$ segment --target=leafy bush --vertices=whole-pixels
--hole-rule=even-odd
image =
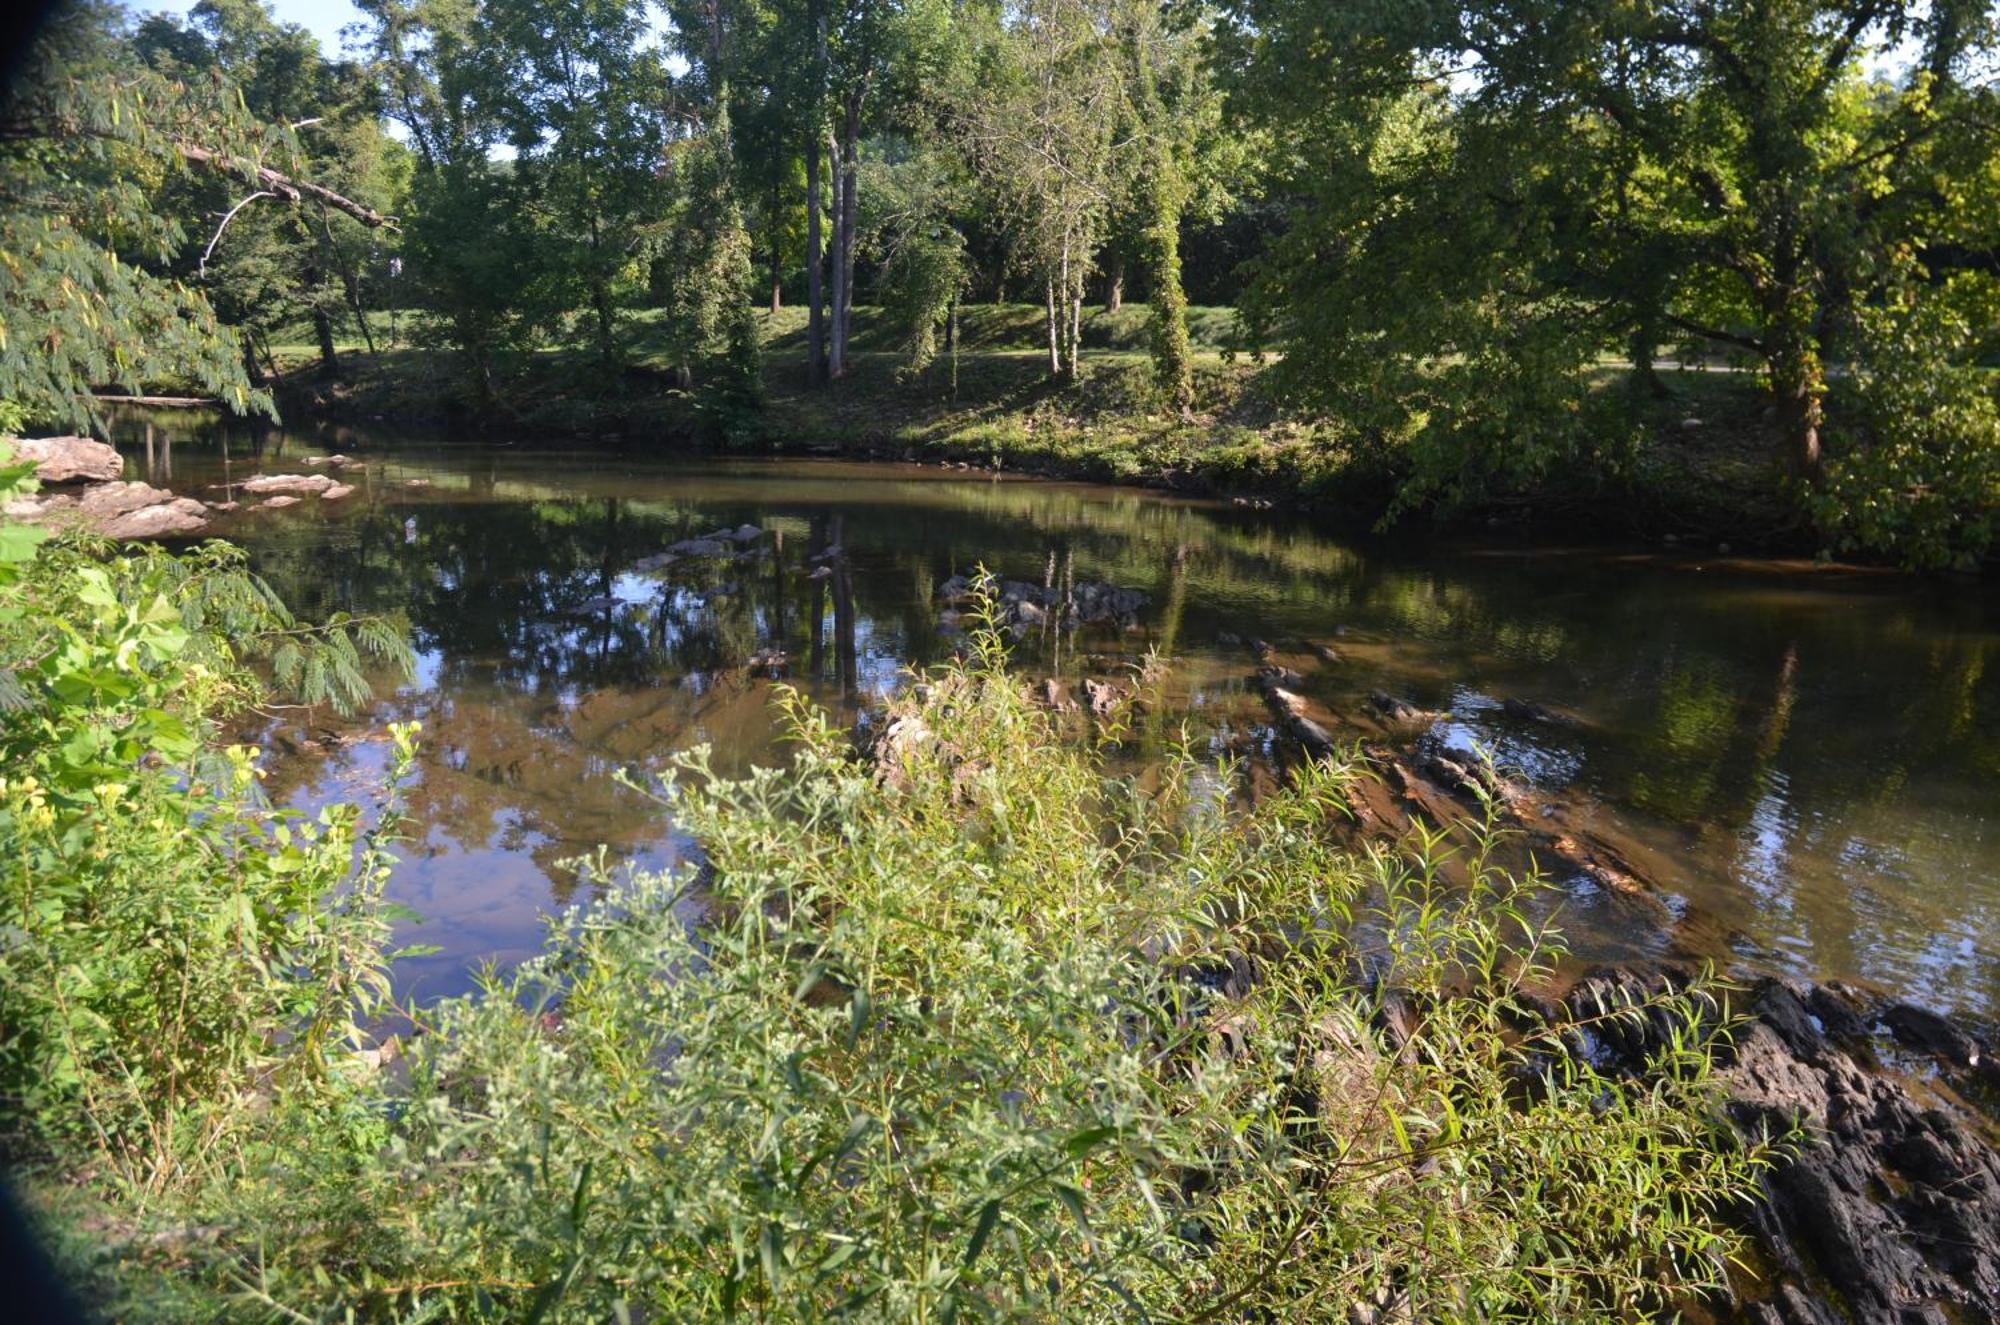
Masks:
[[[369,838],[359,875],[351,881],[359,819],[354,806],[331,807],[312,823],[272,810],[255,789],[254,750],[217,746],[215,726],[266,690],[245,664],[255,657],[306,698],[355,702],[365,693],[363,654],[406,663],[407,649],[387,623],[344,621],[327,628],[301,627],[227,545],[213,544],[181,558],[151,548],[124,553],[10,524],[0,528],[0,917],[0,1090],[8,1148],[19,1156],[88,1157],[127,1190],[158,1191],[181,1182],[281,1071],[317,1063],[357,1014],[386,997],[386,920],[375,904],[388,862],[380,840]],[[0,456],[0,500],[32,487],[32,465],[7,467]]]
[[[1860,317],[1868,356],[1840,403],[1851,407],[1855,444],[1830,464],[1827,484],[1813,498],[1814,514],[1842,550],[1881,554],[1920,570],[1973,570],[1991,553],[2000,525],[2000,375],[1976,363],[1976,352],[1991,340],[2000,298],[1989,282],[1960,279],[1944,283],[1940,296],[1915,304],[1866,309]]]
[[[795,696],[786,703],[799,751],[790,766],[723,781],[696,750],[657,789],[664,810],[705,846],[704,867],[680,876],[638,874],[554,923],[545,955],[427,1013],[398,1073],[337,1076],[310,1095],[279,1094],[198,1207],[206,1239],[133,1243],[116,1269],[124,1284],[199,1285],[276,1320],[950,1319],[1307,1319],[1366,1303],[1420,1319],[1624,1319],[1719,1278],[1731,1241],[1715,1227],[1718,1204],[1742,1195],[1760,1158],[1728,1143],[1708,1077],[1714,1006],[1700,986],[1621,1015],[1658,1015],[1686,1029],[1638,1084],[1600,1075],[1528,1015],[1522,987],[1546,976],[1551,940],[1523,920],[1523,886],[1491,865],[1490,842],[1451,870],[1438,843],[1353,855],[1328,836],[1350,774],[1324,766],[1243,818],[1226,809],[1226,781],[1185,755],[1139,780],[1113,779],[1006,675],[996,636],[979,634],[979,660],[922,679],[894,714],[873,763]]]

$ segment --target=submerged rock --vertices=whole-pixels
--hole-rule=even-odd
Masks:
[[[685,540],[672,544],[665,550],[665,554],[676,557],[715,558],[732,555],[736,551],[733,540],[725,533],[720,536],[710,536]]]
[[[113,446],[80,436],[58,436],[32,439],[13,439],[11,444],[17,459],[36,462],[36,476],[42,483],[103,482],[119,479],[124,469],[123,459]]]
[[[1374,691],[1369,698],[1370,704],[1383,716],[1396,723],[1428,723],[1436,720],[1438,714],[1419,708],[1410,702],[1382,691]]]
[[[321,495],[329,488],[335,486],[335,480],[325,475],[260,475],[244,481],[241,486],[246,492],[258,495]]]

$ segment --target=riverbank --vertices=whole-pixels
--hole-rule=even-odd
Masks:
[[[425,349],[345,350],[331,380],[300,346],[281,353],[277,392],[288,419],[403,424],[742,454],[805,454],[897,459],[1158,487],[1322,514],[1355,527],[1372,527],[1390,510],[1402,473],[1399,459],[1335,421],[1301,418],[1270,397],[1262,364],[1242,350],[1229,309],[1193,309],[1196,403],[1187,417],[1161,404],[1150,378],[1143,306],[1128,305],[1115,314],[1095,309],[1085,323],[1083,368],[1073,383],[1049,378],[1032,307],[1006,306],[967,309],[960,353],[913,377],[876,309],[860,309],[849,375],[823,388],[805,380],[802,318],[795,311],[762,316],[767,347],[761,402],[722,415],[676,386],[659,349],[639,334],[627,372],[610,385],[582,355],[565,350],[517,356],[505,366],[495,405],[477,406],[466,398],[454,357]],[[1641,447],[1612,446],[1523,487],[1488,490],[1450,509],[1426,508],[1404,514],[1401,524],[1447,531],[1512,530],[1526,535],[1671,541],[1689,546],[1812,556],[1821,547],[1773,473],[1763,396],[1745,374],[1688,370],[1667,372]],[[1599,389],[1624,389],[1623,370],[1606,368]]]

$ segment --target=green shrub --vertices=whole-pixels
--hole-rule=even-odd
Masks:
[[[1602,1076],[1524,1018],[1520,988],[1545,976],[1552,949],[1522,918],[1523,889],[1475,851],[1466,883],[1449,883],[1438,843],[1354,856],[1329,838],[1349,773],[1322,767],[1241,819],[1213,770],[1178,757],[1142,780],[1113,779],[1005,674],[994,637],[980,635],[981,660],[925,678],[892,717],[877,765],[856,761],[844,736],[793,697],[794,762],[723,781],[696,750],[658,790],[663,810],[705,847],[704,868],[678,877],[640,874],[554,924],[545,955],[426,1015],[401,1083],[378,1086],[387,1139],[333,1144],[296,1120],[231,1190],[236,1222],[200,1255],[200,1271],[281,1319],[812,1319],[1314,1319],[1359,1303],[1404,1304],[1416,1320],[1626,1319],[1718,1278],[1733,1242],[1717,1228],[1717,1206],[1743,1194],[1760,1157],[1732,1145],[1712,1110],[1706,990],[1662,996],[1647,1010],[1688,1029],[1637,1084]]]
[[[358,817],[353,806],[330,807],[314,823],[272,810],[255,789],[254,750],[219,747],[215,725],[266,691],[246,665],[256,658],[293,693],[352,704],[365,694],[364,655],[406,663],[407,650],[391,627],[371,620],[303,628],[243,566],[240,551],[216,543],[179,558],[151,548],[124,552],[11,524],[0,528],[0,914],[0,1127],[14,1157],[96,1167],[127,1191],[154,1193],[180,1185],[282,1074],[312,1067],[386,991],[385,920],[375,905],[388,859],[373,838],[353,879]],[[7,466],[0,456],[0,499],[32,488],[32,466]]]
[[[91,560],[108,592],[60,590],[43,577],[84,550],[44,550],[8,564],[22,604],[5,626],[20,691],[6,717],[4,1045],[5,1128],[70,1266],[118,1318],[325,1320],[1267,1319],[1332,1316],[1366,1303],[1419,1320],[1629,1319],[1718,1280],[1733,1243],[1716,1221],[1763,1161],[1718,1122],[1709,1055],[1720,1031],[1706,985],[1626,1011],[1683,1028],[1637,1081],[1601,1075],[1531,1017],[1522,990],[1547,976],[1553,940],[1525,921],[1526,883],[1493,866],[1491,832],[1455,861],[1439,840],[1356,853],[1328,830],[1346,811],[1348,769],[1318,766],[1246,815],[1228,807],[1229,775],[1181,752],[1139,778],[1107,776],[1099,753],[1025,696],[992,629],[974,632],[975,659],[916,680],[867,761],[797,695],[784,702],[798,751],[789,766],[722,780],[695,750],[653,791],[706,854],[699,871],[628,877],[554,923],[544,955],[423,1012],[401,1059],[377,1047],[389,934],[379,892],[389,858],[378,834],[346,885],[359,819],[343,807],[306,826],[256,804],[246,751],[205,763],[214,713],[244,700],[238,654],[197,629],[156,554]]]

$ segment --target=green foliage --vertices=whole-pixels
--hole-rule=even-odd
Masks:
[[[864,230],[883,271],[882,299],[885,313],[899,327],[905,374],[924,374],[938,355],[947,323],[965,287],[969,275],[964,236],[953,226],[951,218],[963,205],[968,182],[943,154],[910,145],[892,145],[890,150],[864,165]]]
[[[49,541],[8,522],[0,531],[0,867],[1,1094],[8,1145],[19,1156],[67,1165],[96,1164],[125,1192],[184,1188],[225,1136],[246,1127],[258,1099],[327,1074],[327,1054],[385,999],[387,918],[378,901],[389,863],[384,826],[362,835],[355,806],[331,806],[313,821],[270,809],[256,789],[255,750],[218,746],[217,725],[263,691],[245,664],[266,655],[310,697],[358,700],[360,650],[407,666],[408,648],[383,623],[344,621],[304,630],[243,567],[240,551],[215,543],[179,559],[148,548],[121,555],[68,539]],[[21,491],[31,467],[0,468],[0,495]],[[398,769],[410,762],[409,732],[397,731]]]
[[[1838,537],[1840,547],[1884,553],[1918,568],[1972,570],[1989,553],[2000,530],[2000,379],[1976,362],[1976,351],[1995,325],[2000,288],[1989,282],[1960,281],[1957,288],[1900,307],[1863,309],[1860,332],[1867,342],[1863,371],[1851,386],[1853,435],[1835,458],[1825,488],[1814,497],[1818,519]]]
[[[1523,987],[1547,976],[1556,948],[1523,918],[1528,888],[1491,865],[1491,835],[1449,868],[1441,841],[1355,857],[1328,838],[1351,773],[1324,766],[1244,818],[1226,809],[1216,771],[1180,755],[1143,782],[1112,778],[1006,675],[998,635],[979,631],[973,661],[924,678],[891,716],[872,764],[796,696],[786,702],[799,751],[789,767],[717,779],[703,750],[684,755],[657,794],[706,854],[699,872],[635,876],[553,924],[546,954],[424,1014],[403,1074],[349,1076],[344,1092],[279,1092],[196,1199],[208,1234],[161,1251],[134,1241],[115,1270],[128,1290],[157,1293],[150,1267],[170,1256],[178,1284],[229,1300],[232,1314],[287,1319],[826,1319],[1317,1317],[1362,1301],[1396,1304],[1413,1319],[1630,1319],[1718,1279],[1731,1244],[1716,1221],[1762,1160],[1730,1143],[1707,1072],[1720,1027],[1707,985],[1601,1013],[1678,1027],[1638,1081],[1602,1075],[1526,1014]]]
[[[384,212],[400,211],[405,153],[383,134],[376,83],[361,66],[326,58],[313,34],[300,25],[278,23],[262,0],[202,0],[182,23],[160,14],[144,19],[130,39],[136,55],[164,76],[192,82],[225,79],[238,91],[245,112],[269,124],[295,126],[296,164],[317,182]],[[335,326],[362,319],[365,296],[385,281],[393,246],[384,243],[385,234],[321,203],[290,208],[269,194],[211,176],[175,179],[154,200],[163,211],[200,227],[192,252],[178,264],[204,291],[223,319],[248,341],[267,343],[275,331],[293,322],[313,324],[326,371],[336,367],[330,354]]]
[[[1278,375],[1298,399],[1364,426],[1391,447],[1413,446],[1409,500],[1449,499],[1582,460],[1613,461],[1632,424],[1668,386],[1652,369],[1662,348],[1736,358],[1763,373],[1771,394],[1773,451],[1809,487],[1824,475],[1830,438],[1875,427],[1892,393],[1876,393],[1875,421],[1827,419],[1830,380],[1901,369],[1872,361],[1890,342],[1867,328],[1874,308],[1923,305],[1959,282],[1991,283],[2000,92],[1989,76],[2000,33],[1991,7],[1834,1],[1794,4],[1584,3],[1324,6],[1299,0],[1238,0],[1228,38],[1238,106],[1272,135],[1283,186],[1310,201],[1260,260],[1249,303],[1258,325],[1287,336]],[[1603,355],[1630,358],[1634,385],[1621,421],[1582,384]],[[1835,528],[1881,551],[1900,537],[1870,514],[1850,518],[1820,503]],[[1941,425],[1909,415],[1893,424],[1929,434],[1923,454],[1980,451],[1979,428],[1947,444]],[[1919,481],[1968,498],[1955,458]],[[1895,48],[1910,64],[1896,81],[1869,70],[1873,54]],[[1864,463],[1841,490],[1852,499]]]

